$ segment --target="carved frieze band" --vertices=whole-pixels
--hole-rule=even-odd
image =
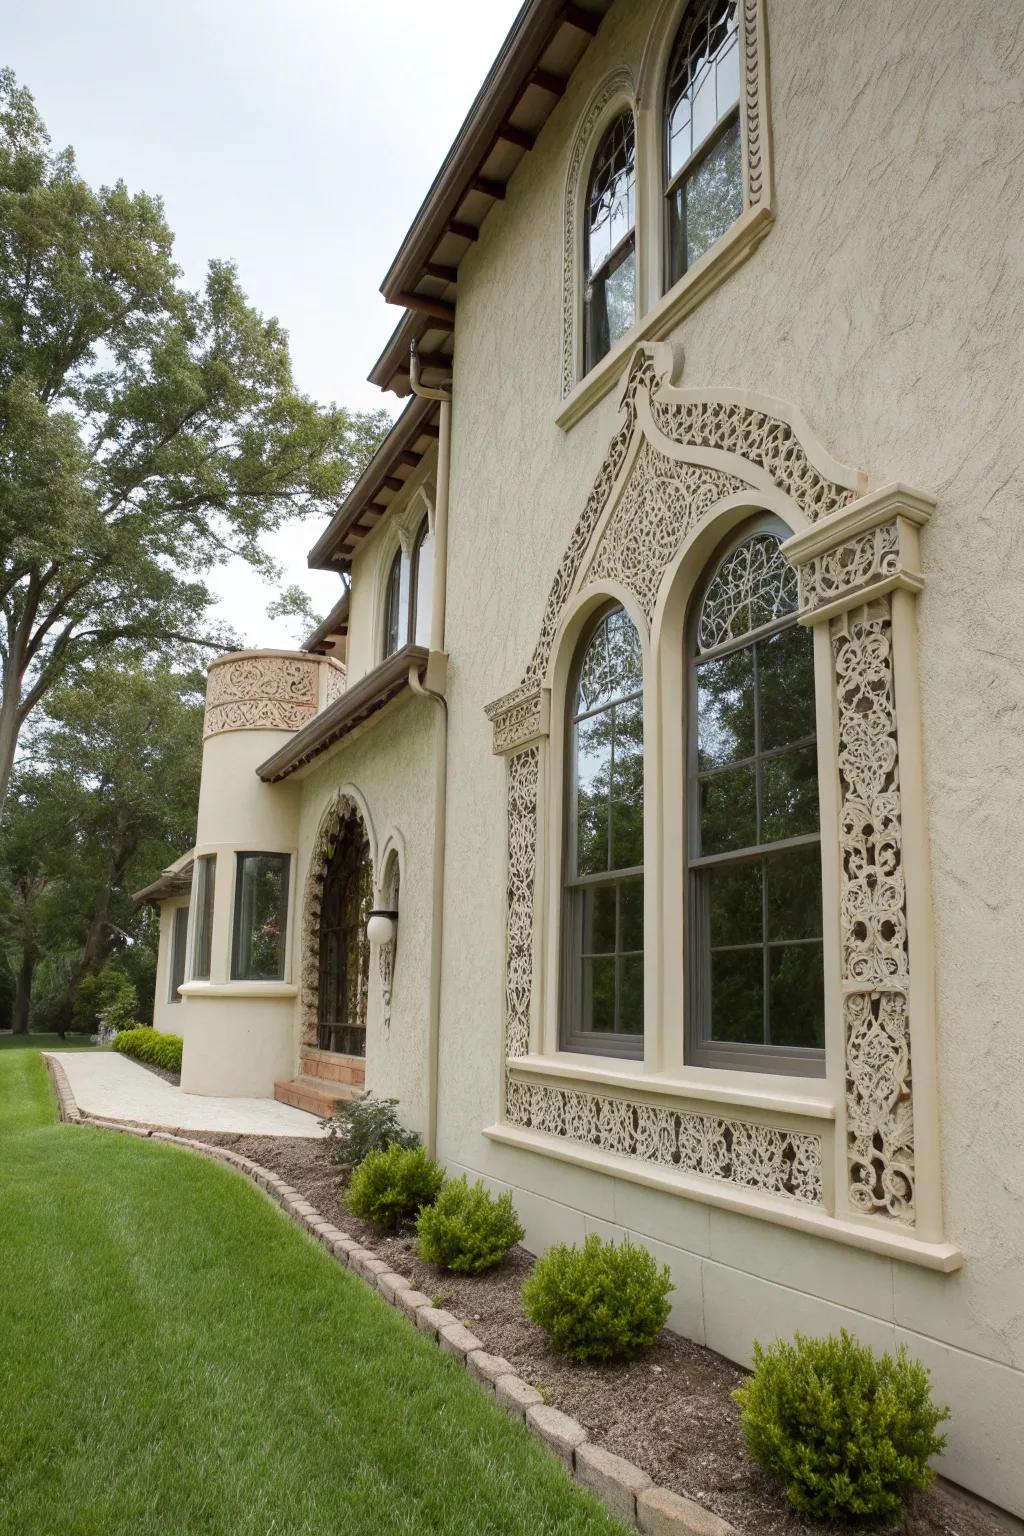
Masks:
[[[268,729],[294,732],[307,722],[318,710],[319,662],[313,659],[269,654],[218,661],[209,669],[204,724],[204,738],[229,730]]]
[[[546,708],[542,690],[538,688],[525,695],[513,694],[507,699],[499,699],[487,707],[485,712],[493,727],[493,750],[496,755],[516,751],[547,732]]]
[[[846,1081],[846,1106],[850,1204],[864,1214],[885,1216],[914,1225],[914,1136],[908,992],[910,979],[890,599],[885,598],[832,619],[830,630],[837,700],[841,875],[840,913]]]
[[[508,814],[506,1003],[506,1054],[511,1057],[526,1056],[530,1048],[530,1011],[533,965],[534,891],[536,864],[538,786],[539,782],[539,746],[535,745],[508,758],[507,808]]]
[[[507,1084],[506,1111],[509,1123],[668,1168],[819,1206],[823,1200],[821,1137],[768,1125],[693,1113],[586,1092],[528,1083],[510,1077]]]

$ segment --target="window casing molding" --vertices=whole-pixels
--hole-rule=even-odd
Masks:
[[[641,346],[631,362],[623,398],[623,416],[555,578],[533,656],[518,687],[488,706],[496,747],[508,763],[508,929],[504,1113],[494,1137],[681,1192],[940,1269],[957,1268],[960,1250],[943,1241],[932,1010],[931,944],[913,604],[921,583],[917,532],[935,503],[901,484],[865,494],[865,477],[830,458],[793,407],[741,391],[699,392],[678,387],[673,348]],[[800,577],[800,622],[813,627],[822,845],[827,1060],[824,1080],[694,1067],[682,1048],[683,808],[671,774],[682,774],[678,733],[686,687],[683,644],[687,599],[717,544],[758,512],[777,516],[794,531],[783,546]],[[612,598],[623,603],[641,624],[646,676],[658,678],[659,698],[645,696],[647,946],[644,1061],[622,1063],[557,1049],[557,899],[564,771],[564,701],[572,652],[589,614]],[[864,768],[844,743],[844,731],[863,714],[863,701],[878,698]],[[865,849],[853,808],[868,790],[885,840]],[[877,894],[890,904],[897,943],[886,918],[875,932],[870,917]],[[886,860],[898,844],[899,878],[886,884]]]
[[[774,215],[765,0],[739,0],[740,66],[739,113],[744,210],[726,232],[671,286],[667,285],[663,113],[667,76],[674,43],[689,0],[666,0],[658,13],[636,77],[627,67],[612,72],[596,89],[583,113],[570,152],[564,201],[561,396],[555,422],[566,431],[613,387],[638,342],[663,340],[751,254],[770,229]],[[584,375],[582,346],[583,204],[593,154],[607,124],[627,102],[634,110],[637,163],[636,198],[637,324]]]

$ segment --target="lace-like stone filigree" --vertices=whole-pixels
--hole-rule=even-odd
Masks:
[[[914,1222],[914,1149],[908,997],[909,964],[890,606],[887,598],[831,621],[831,635],[836,680],[840,801],[841,892],[840,903],[847,1091],[846,1096],[850,1202],[861,1212],[889,1216],[909,1225]]]
[[[204,729],[204,738],[229,730],[248,729],[271,729],[295,732],[317,712],[319,662],[306,658],[269,655],[248,657],[212,664],[208,675]]]
[[[781,539],[766,533],[747,539],[728,556],[709,583],[701,609],[697,635],[699,649],[704,653],[796,611],[798,598],[796,575],[780,552]]]
[[[901,568],[899,529],[895,518],[808,561],[799,568],[800,604],[802,612],[808,612],[899,572]]]
[[[535,745],[508,758],[508,799],[507,953],[506,966],[506,1052],[509,1057],[524,1057],[530,1049],[530,1009],[533,963],[533,923],[537,828],[537,802],[539,775],[539,747]]]
[[[821,1137],[751,1122],[689,1113],[597,1094],[528,1083],[510,1078],[507,1084],[506,1112],[509,1123],[669,1168],[812,1204],[823,1203]]]

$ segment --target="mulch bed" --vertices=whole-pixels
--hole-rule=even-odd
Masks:
[[[371,1248],[433,1300],[453,1313],[481,1338],[487,1351],[508,1359],[518,1374],[537,1388],[547,1402],[578,1418],[595,1442],[639,1465],[658,1483],[687,1496],[731,1522],[743,1536],[813,1536],[819,1529],[800,1517],[746,1453],[731,1391],[744,1380],[746,1372],[712,1351],[667,1331],[641,1360],[615,1365],[577,1365],[550,1352],[544,1332],[526,1318],[519,1302],[522,1284],[535,1261],[518,1246],[501,1266],[479,1277],[450,1275],[419,1259],[413,1231],[384,1235],[352,1214],[343,1203],[348,1173],[328,1161],[326,1141],[194,1132],[185,1134],[239,1152],[280,1175],[304,1194],[322,1215]],[[1003,1536],[1015,1528],[942,1482],[915,1500],[902,1531],[908,1536]],[[844,1536],[833,1526],[828,1536]]]

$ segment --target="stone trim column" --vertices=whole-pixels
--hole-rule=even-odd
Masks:
[[[934,510],[933,500],[897,483],[865,496],[782,545],[799,576],[801,624],[826,627],[832,664],[834,768],[838,793],[837,846],[840,971],[844,1092],[836,1139],[837,1213],[911,1227],[926,1241],[941,1238],[930,892],[925,827],[915,605],[921,587],[919,531]]]

